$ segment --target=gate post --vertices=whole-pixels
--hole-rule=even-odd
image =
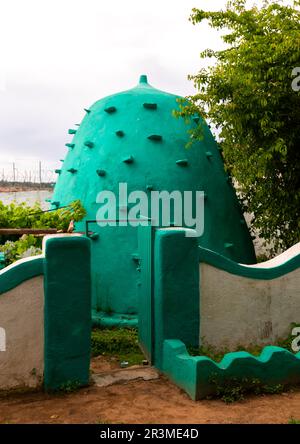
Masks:
[[[90,349],[91,321],[91,277],[90,254],[90,240],[84,237],[69,235],[46,238],[45,242],[44,289],[45,297],[44,314],[45,320],[44,337],[44,385],[46,390],[53,390],[61,388],[65,384],[87,385],[89,381]]]
[[[164,340],[173,339],[181,340],[187,346],[199,347],[200,325],[200,300],[199,277],[199,262],[198,241],[197,237],[186,237],[186,229],[182,228],[164,228],[155,230],[154,255],[154,357],[154,366],[163,370],[163,346]]]

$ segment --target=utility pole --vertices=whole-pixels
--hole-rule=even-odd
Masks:
[[[13,162],[12,166],[13,164],[13,183],[17,182],[16,181],[16,171],[15,162]]]
[[[41,161],[39,161],[39,177],[40,189],[42,186],[42,172]]]

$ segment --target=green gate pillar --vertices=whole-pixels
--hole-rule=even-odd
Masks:
[[[67,384],[75,384],[79,386],[88,384],[89,380],[90,350],[91,320],[91,278],[90,255],[90,239],[78,236],[63,236],[46,239],[45,254],[44,284],[45,302],[44,310],[45,324],[44,330],[45,340],[45,352],[44,385],[46,390],[56,390]]]
[[[179,339],[187,346],[199,347],[200,306],[199,295],[199,264],[198,241],[197,237],[186,237],[184,229],[178,228],[174,229],[159,229],[155,231],[154,252],[154,360],[154,365],[163,371],[163,342],[167,339]]]

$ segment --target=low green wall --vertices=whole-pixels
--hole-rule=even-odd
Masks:
[[[188,393],[192,399],[197,400],[216,393],[218,385],[226,384],[226,381],[235,380],[258,380],[263,384],[270,386],[274,386],[278,384],[291,384],[300,383],[300,353],[293,354],[287,350],[278,347],[270,346],[264,348],[261,354],[257,357],[245,352],[227,353],[219,364],[205,356],[193,357],[189,355],[184,344],[178,340],[165,340],[163,347],[163,370],[174,382]]]
[[[36,320],[40,325],[39,339],[35,340],[35,336],[30,329],[30,339],[35,349],[36,361],[40,363],[41,376],[44,368],[44,386],[46,390],[55,390],[69,384],[84,385],[89,383],[90,346],[91,328],[91,275],[90,252],[90,239],[83,237],[70,235],[46,236],[43,249],[43,255],[21,260],[0,271],[0,298],[6,296],[6,308],[9,312],[10,328],[7,339],[9,350],[0,351],[0,364],[9,372],[10,368],[5,367],[5,355],[7,351],[8,362],[26,360],[26,356],[20,356],[20,346],[15,347],[16,338],[20,338],[26,342],[26,337],[22,337],[22,325],[32,319],[32,308],[28,302],[34,294],[34,300],[38,299],[41,309],[39,314],[35,313]],[[23,304],[22,296],[26,297],[22,311],[22,319],[20,319],[20,310],[15,310],[13,305],[16,293],[19,298],[18,307]],[[28,381],[28,375],[23,372],[15,383],[21,386]],[[33,279],[38,276],[44,277],[38,293],[36,283]],[[33,288],[26,286],[26,292],[22,293],[26,281],[30,281]],[[5,312],[1,311],[2,318],[5,322]],[[44,281],[44,290],[42,286]]]
[[[203,356],[193,357],[188,354],[186,347],[199,345],[201,316],[200,309],[200,282],[201,278],[199,260],[212,265],[229,273],[248,278],[269,280],[278,278],[299,268],[300,264],[300,254],[285,255],[286,260],[275,261],[276,265],[269,268],[259,267],[251,268],[238,264],[211,251],[198,247],[197,238],[187,237],[184,229],[174,228],[155,230],[153,254],[154,273],[153,308],[152,324],[153,328],[152,336],[154,355],[153,364],[168,375],[175,383],[181,387],[195,400],[200,399],[217,392],[217,387],[231,380],[258,380],[261,384],[271,386],[300,383],[300,353],[294,354],[282,348],[271,346],[266,346],[258,357],[245,352],[227,353],[220,363],[215,362],[207,357]],[[142,311],[139,315],[141,324],[147,318]],[[143,262],[141,266],[143,274]]]
[[[36,276],[43,275],[44,271],[44,257],[38,256],[25,260],[17,261],[17,262],[5,268],[0,271],[0,295],[14,288],[19,285],[23,282]]]

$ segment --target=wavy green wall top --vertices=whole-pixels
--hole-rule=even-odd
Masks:
[[[44,273],[44,257],[39,256],[24,260],[18,261],[0,271],[0,295],[14,288],[19,285],[23,282]]]
[[[199,247],[199,261],[208,264],[232,274],[253,279],[268,280],[274,279],[280,277],[300,268],[300,254],[297,254],[284,262],[273,267],[269,268],[265,268],[257,266],[253,267],[249,267],[231,260],[217,253],[207,249]]]
[[[175,383],[181,387],[195,400],[197,400],[209,395],[216,393],[218,385],[234,379],[241,380],[245,379],[252,380],[258,380],[262,383],[270,386],[274,386],[278,384],[291,384],[300,382],[300,353],[294,354],[283,348],[272,346],[268,346],[264,348],[259,356],[254,356],[246,352],[235,352],[226,354],[220,363],[218,363],[207,357],[203,356],[193,357],[189,355],[183,342],[178,340],[164,340],[163,370]]]

